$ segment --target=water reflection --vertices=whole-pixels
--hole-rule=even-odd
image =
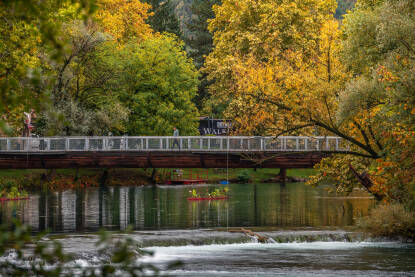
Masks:
[[[117,187],[89,188],[56,192],[42,192],[32,195],[29,200],[16,202],[5,202],[1,204],[0,217],[0,223],[10,223],[14,217],[31,226],[34,231],[40,231],[48,229],[55,232],[90,231],[99,229],[103,227],[113,230],[125,229],[130,224],[137,230],[150,229],[176,229],[218,227],[260,226],[296,227],[343,226],[352,225],[357,216],[366,215],[369,208],[373,203],[372,199],[365,197],[346,198],[342,197],[327,197],[326,191],[308,187],[301,183],[283,185],[277,184],[265,184],[231,185],[231,196],[230,200],[206,201],[187,201],[190,187]],[[202,187],[203,191],[208,187]]]

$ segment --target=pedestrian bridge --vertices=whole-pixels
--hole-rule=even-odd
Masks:
[[[295,136],[268,137],[238,136],[186,136],[174,137],[170,136],[160,137],[151,136],[95,137],[74,137],[43,137],[39,138],[19,137],[6,137],[0,138],[0,169],[11,168],[78,168],[82,167],[103,168],[111,167],[150,168],[227,168],[248,168],[255,167],[282,168],[304,168],[311,167],[325,156],[331,153],[348,151],[348,145],[339,137],[317,137]]]

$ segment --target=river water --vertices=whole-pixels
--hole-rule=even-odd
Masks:
[[[187,201],[191,189],[195,188],[202,194],[223,187],[219,185],[185,186],[123,187],[89,188],[49,193],[41,192],[32,194],[29,200],[1,203],[0,223],[10,223],[14,217],[31,226],[33,231],[50,230],[52,234],[65,234],[57,237],[66,251],[77,254],[79,260],[86,264],[91,263],[94,258],[96,237],[92,232],[100,229],[119,230],[132,226],[135,231],[129,236],[140,242],[143,248],[154,251],[154,256],[142,258],[144,262],[149,262],[163,268],[171,261],[179,260],[185,263],[179,270],[164,272],[174,276],[367,276],[415,276],[415,244],[377,240],[370,240],[355,232],[351,227],[360,216],[365,216],[375,201],[362,191],[355,191],[349,196],[330,195],[324,188],[313,188],[300,183],[289,184],[240,184],[230,185],[230,199],[213,201]],[[241,227],[249,228],[271,239],[275,243],[261,244],[242,233],[228,232]]]
[[[357,217],[368,214],[369,207],[373,204],[373,199],[363,192],[356,191],[349,197],[330,195],[323,189],[317,189],[307,186],[302,183],[282,184],[241,184],[229,185],[231,196],[229,200],[205,201],[187,201],[190,194],[189,190],[195,187],[200,194],[206,194],[206,190],[211,191],[222,186],[185,186],[125,187],[87,188],[57,192],[33,193],[27,201],[7,202],[1,203],[0,218],[0,223],[10,222],[13,217],[17,217],[23,222],[30,225],[34,231],[50,230],[52,232],[75,232],[95,231],[103,227],[112,230],[122,230],[131,225],[136,230],[177,229],[224,227],[250,227],[254,226],[267,227],[340,227],[353,225]]]

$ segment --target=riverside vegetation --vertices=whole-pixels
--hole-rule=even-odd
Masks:
[[[6,170],[0,171],[0,184],[3,189],[2,196],[11,198],[14,195],[7,193],[13,189],[19,191],[21,195],[27,195],[27,190],[30,191],[42,189],[47,189],[52,191],[82,187],[113,186],[145,185],[162,184],[168,182],[168,175],[164,174],[170,172],[175,169],[162,169],[156,170],[156,177],[152,179],[153,169],[68,169],[42,170]],[[208,169],[207,174],[211,183],[217,183],[228,178],[232,183],[261,183],[273,178],[277,174],[277,170],[273,169]],[[287,175],[303,179],[316,172],[311,169],[290,169]]]
[[[368,230],[390,229],[380,234],[413,236],[413,213],[415,209],[415,58],[415,0],[358,0],[354,7],[354,1],[313,0],[307,1],[266,0],[178,1],[129,1],[125,0],[41,1],[25,0],[21,1],[3,1],[0,5],[0,93],[1,135],[18,135],[22,133],[23,112],[35,108],[37,115],[35,132],[40,135],[106,135],[110,132],[117,135],[170,135],[173,125],[179,128],[182,135],[196,135],[199,112],[232,120],[235,134],[246,135],[337,135],[350,144],[350,152],[333,155],[317,165],[309,184],[316,185],[326,182],[333,184],[338,192],[349,192],[360,185],[353,171],[371,180],[364,188],[383,204],[374,210],[366,226],[379,226]],[[399,224],[388,225],[393,217]],[[188,17],[184,11],[191,11],[195,16]],[[239,177],[246,180],[248,175],[242,172]]]

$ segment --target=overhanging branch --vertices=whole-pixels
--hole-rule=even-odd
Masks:
[[[345,134],[340,131],[339,130],[311,117],[305,120],[310,121],[310,124],[304,124],[304,127],[308,127],[310,125],[316,125],[348,141],[370,154],[371,155],[364,155],[358,152],[349,152],[349,154],[360,156],[364,156],[366,157],[375,159],[380,157],[377,152],[373,150],[373,149],[369,144],[365,145],[352,137]],[[257,99],[257,100],[265,102],[274,105],[283,110],[292,111],[292,108],[282,103],[271,100],[264,97],[260,97],[257,95],[251,93],[247,93],[247,95]]]

